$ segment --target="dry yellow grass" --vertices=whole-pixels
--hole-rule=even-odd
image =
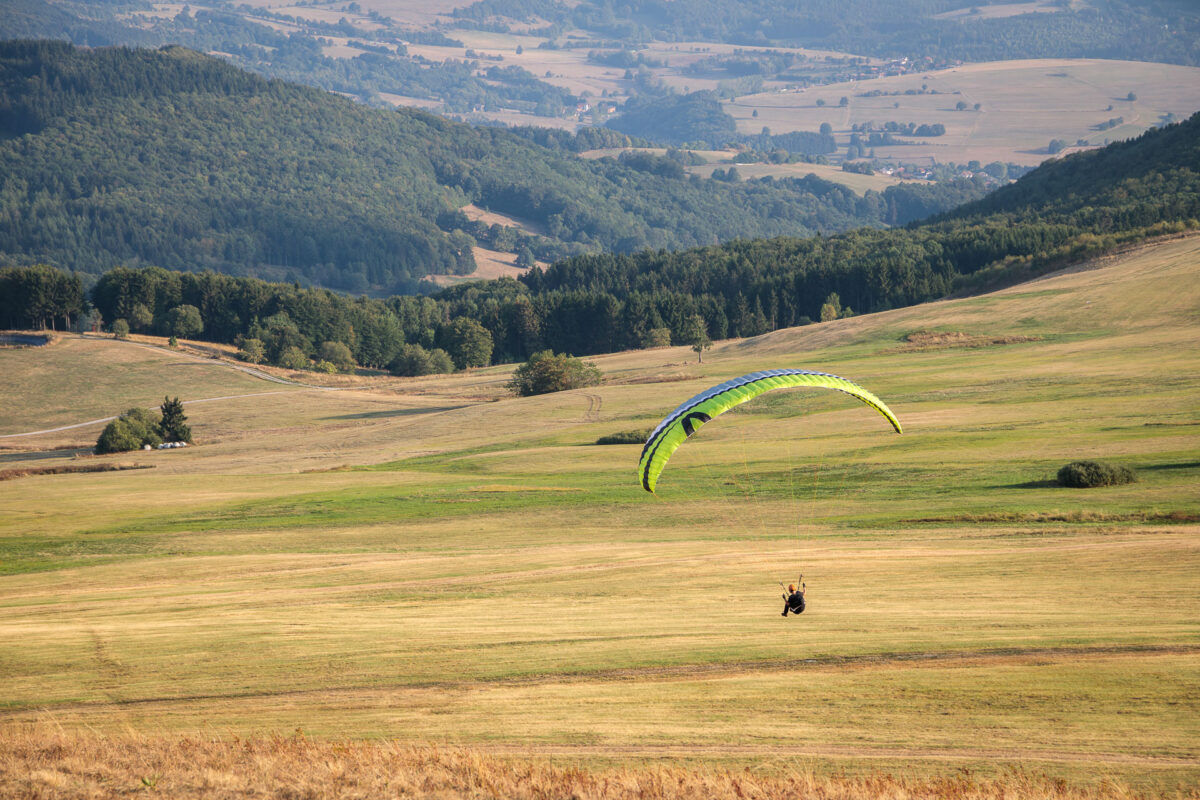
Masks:
[[[810,800],[1136,800],[1147,796],[1114,779],[1083,788],[1033,772],[1013,771],[996,778],[977,777],[966,771],[932,780],[893,774],[829,777],[799,766],[781,775],[759,771],[652,766],[616,768],[580,768],[535,755],[499,757],[467,748],[413,746],[402,742],[320,741],[299,734],[250,739],[189,736],[98,735],[39,726],[0,728],[0,795],[43,799],[123,797],[144,792],[172,797],[218,800],[269,796],[327,798],[401,797],[410,798],[505,798],[516,800],[575,798],[582,800],[766,800],[771,797]],[[1199,796],[1191,791],[1177,796],[1182,800]]]
[[[176,734],[207,740],[304,731],[327,742],[368,739],[469,747],[476,758],[544,759],[589,771],[668,760],[705,768],[684,780],[694,797],[712,768],[750,768],[755,777],[904,774],[897,794],[965,770],[1004,789],[1010,766],[1069,780],[1077,795],[1115,791],[1106,776],[1151,794],[1192,794],[1200,783],[1200,669],[1195,576],[1200,568],[1200,433],[1195,416],[1200,371],[1194,342],[1200,236],[1163,241],[992,295],[939,302],[717,344],[700,365],[685,347],[599,356],[604,386],[520,399],[502,388],[512,366],[410,380],[361,376],[338,392],[304,390],[210,403],[189,410],[198,447],[144,454],[153,471],[30,476],[0,483],[0,716],[11,740],[25,723],[128,737],[133,753],[169,753]],[[886,399],[906,425],[903,437],[833,393],[775,393],[706,427],[673,457],[656,498],[642,492],[633,478],[638,446],[591,447],[597,436],[650,425],[679,401],[727,376],[771,366],[807,366],[853,377]],[[1046,478],[1078,456],[1129,460],[1140,483],[1083,493],[1055,488]],[[802,569],[810,586],[810,609],[800,620],[780,619],[776,581]],[[3,454],[5,468],[72,463],[60,453],[27,451]],[[109,340],[92,354],[96,365],[148,350]],[[72,351],[46,348],[43,384],[52,386],[53,359]],[[36,423],[36,408],[10,410]]]

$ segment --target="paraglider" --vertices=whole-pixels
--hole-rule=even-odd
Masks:
[[[801,588],[797,590],[795,584],[789,584],[786,588],[782,596],[785,603],[783,611],[781,615],[787,617],[789,612],[796,615],[803,613],[806,607],[806,601],[805,597],[806,589],[806,585],[803,581],[803,574],[801,574],[799,579],[801,582]]]
[[[672,453],[701,426],[725,411],[775,389],[802,387],[834,389],[855,397],[884,416],[899,434],[902,429],[898,419],[879,398],[851,381],[832,374],[796,369],[779,369],[754,372],[729,380],[708,389],[684,402],[673,411],[654,429],[645,443],[639,462],[639,477],[642,487],[654,494],[658,479]]]
[[[639,477],[642,487],[653,494],[659,478],[673,452],[700,427],[726,411],[772,390],[801,387],[832,389],[849,394],[874,409],[889,421],[897,433],[903,432],[899,420],[879,398],[855,383],[836,375],[800,369],[780,369],[755,372],[729,380],[705,390],[681,404],[657,425],[646,440],[639,462]],[[802,614],[806,607],[806,587],[801,574],[799,590],[793,583],[784,588],[783,598],[785,603],[782,616]]]

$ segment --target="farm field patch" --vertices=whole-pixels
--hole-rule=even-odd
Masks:
[[[939,137],[903,137],[912,144],[874,147],[878,158],[909,161],[933,160],[937,162],[998,161],[1034,165],[1048,158],[1047,145],[1054,138],[1072,145],[1080,138],[1097,145],[1135,136],[1158,123],[1169,112],[1182,119],[1200,108],[1200,68],[1137,62],[1048,59],[967,64],[951,69],[809,88],[798,92],[772,92],[736,98],[725,106],[744,133],[757,133],[765,126],[775,133],[797,130],[814,131],[828,121],[842,145],[848,143],[851,126],[865,123],[944,124],[947,133]],[[1121,117],[1123,124],[1099,131],[1100,124]],[[958,102],[966,103],[966,110],[955,110]]]

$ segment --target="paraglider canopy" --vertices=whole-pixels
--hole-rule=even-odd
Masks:
[[[653,494],[659,477],[672,453],[701,426],[720,414],[769,391],[787,388],[808,387],[838,390],[855,397],[887,418],[898,434],[902,431],[900,422],[879,398],[851,381],[832,374],[796,369],[780,369],[755,372],[732,379],[712,387],[684,402],[659,423],[645,443],[639,463],[639,479],[644,489]]]

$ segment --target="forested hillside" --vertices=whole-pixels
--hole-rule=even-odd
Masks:
[[[471,225],[456,209],[469,203],[527,220],[545,235],[513,235],[499,248],[551,261],[577,252],[683,248],[739,238],[833,232],[905,218],[909,194],[857,196],[826,182],[785,181],[719,182],[614,159],[582,160],[565,147],[547,148],[502,129],[470,127],[411,109],[383,112],[310,88],[264,79],[180,47],[157,51],[114,48],[85,51],[52,41],[0,43],[0,263],[46,263],[94,274],[117,264],[150,264],[308,282],[351,291],[412,291],[425,274],[472,271],[475,241],[497,247],[493,230]],[[927,196],[918,205],[923,211],[947,209],[962,199],[962,187],[951,187],[932,210]],[[628,143],[625,135],[601,129],[585,136],[593,146]]]
[[[106,273],[92,291],[92,301],[105,326],[123,319],[135,330],[196,336],[224,342],[255,340],[261,357],[278,362],[291,347],[313,358],[325,342],[344,342],[359,364],[391,367],[402,375],[422,371],[426,352],[442,348],[458,366],[520,360],[544,348],[580,355],[691,341],[697,336],[748,336],[779,328],[936,299],[953,291],[1018,280],[1152,236],[1200,228],[1200,113],[1185,122],[1149,132],[1137,139],[1043,165],[1000,194],[934,222],[891,230],[862,229],[830,237],[760,239],[677,252],[654,251],[575,257],[515,280],[463,284],[433,297],[395,297],[385,300],[350,299],[327,291],[212,274],[183,274],[160,269],[119,268]],[[84,310],[83,288],[75,276],[45,267],[0,269],[0,324],[15,327],[68,324]],[[177,327],[192,318],[188,333]]]

